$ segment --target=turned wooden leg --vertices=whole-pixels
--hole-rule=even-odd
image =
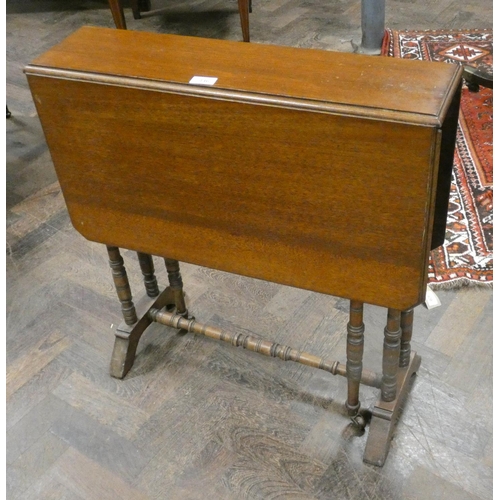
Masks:
[[[362,364],[364,340],[363,303],[358,301],[350,300],[350,316],[347,328],[347,361],[346,366],[348,385],[348,396],[345,405],[348,411],[348,415],[356,422],[354,419],[358,414],[360,406],[359,397],[359,392],[362,370]]]
[[[121,303],[122,313],[126,324],[130,325],[137,322],[137,317],[135,308],[132,300],[132,296],[126,271],[124,266],[124,262],[117,247],[107,246],[107,249],[109,257],[109,263],[112,270],[112,274],[118,297]]]
[[[238,0],[238,5],[243,36],[243,42],[250,42],[249,18],[249,14],[250,10],[249,0]]]
[[[401,344],[399,360],[399,367],[407,367],[409,363],[411,351],[411,341],[412,337],[413,327],[414,309],[409,309],[401,312],[401,328],[402,332],[401,337]]]
[[[150,297],[155,297],[159,295],[158,284],[154,272],[155,272],[154,267],[153,259],[151,255],[141,252],[137,252],[142,273],[144,278],[144,282],[147,294]]]
[[[388,309],[387,324],[384,331],[383,366],[382,369],[383,374],[381,391],[383,400],[389,402],[394,400],[396,396],[397,376],[401,343],[401,312],[395,309]]]
[[[110,374],[116,378],[123,378],[131,368],[134,362],[138,344],[141,337],[147,328],[152,322],[149,313],[151,309],[157,310],[174,303],[174,295],[171,289],[168,287],[155,298],[145,297],[140,300],[137,306],[138,315],[140,319],[133,325],[128,325],[124,322],[118,326],[115,333],[116,337],[110,367]]]
[[[158,288],[154,272],[152,257],[148,254],[138,253],[141,268],[149,297],[146,297],[139,302],[136,313],[134,308],[134,315],[135,321],[131,321],[132,317],[129,312],[130,306],[134,307],[132,303],[132,297],[122,259],[116,247],[108,247],[113,275],[124,313],[125,322],[119,325],[116,330],[116,335],[114,348],[111,361],[110,372],[113,377],[123,378],[133,365],[139,340],[146,329],[152,322],[150,314],[151,309],[160,310],[165,307],[175,305],[178,314],[187,317],[188,313],[184,300],[183,285],[178,261],[171,259],[165,259],[170,286],[158,295]]]
[[[410,352],[406,366],[400,368],[400,361],[402,329],[405,329],[405,338],[409,350],[409,339],[413,316],[410,310],[402,312],[392,309],[388,309],[387,325],[384,331],[384,342],[381,393],[381,398],[374,407],[370,424],[370,428],[365,450],[364,461],[373,465],[382,466],[385,462],[394,432],[396,422],[401,408],[411,387],[411,381],[420,366],[421,358],[414,352]]]
[[[123,378],[133,365],[138,344],[141,336],[151,323],[148,313],[151,308],[161,308],[174,303],[174,293],[169,287],[154,299],[148,297],[140,301],[136,310],[132,300],[132,294],[123,260],[117,247],[107,246],[114,283],[121,303],[124,320],[116,329],[115,336],[115,341],[110,368],[111,376],[118,378]],[[139,254],[139,258],[146,283],[146,289],[151,292],[156,291],[157,296],[158,290],[154,276],[154,270],[151,256],[144,254]],[[153,286],[153,278],[156,289]]]
[[[172,259],[164,259],[167,270],[169,283],[170,287],[174,294],[175,305],[177,310],[177,314],[187,317],[188,313],[184,298],[183,285],[182,279],[180,271],[179,261]]]
[[[132,300],[132,294],[130,288],[128,279],[123,260],[117,247],[107,246],[108,255],[113,278],[118,297],[121,303],[122,311],[124,322],[121,327],[131,329],[137,322],[137,315],[135,307]],[[128,336],[119,335],[119,326],[115,333],[116,337],[112,358],[110,371],[112,376],[122,379],[126,372],[132,366],[135,355],[138,340],[134,343],[130,343]],[[125,371],[125,365],[127,365],[127,369]]]

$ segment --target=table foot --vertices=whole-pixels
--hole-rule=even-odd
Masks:
[[[144,297],[138,304],[136,309],[139,320],[130,326],[123,322],[116,328],[116,337],[110,365],[110,373],[112,377],[123,379],[133,365],[138,344],[143,333],[152,322],[148,314],[151,308],[160,309],[167,306],[175,305],[174,291],[168,286],[158,297],[154,298]]]
[[[408,365],[409,366],[400,368],[397,375],[397,394],[395,400],[388,402],[381,400],[374,406],[370,423],[368,437],[363,460],[367,463],[378,466],[383,466],[385,462],[389,449],[391,440],[393,436],[396,422],[399,417],[399,413],[411,387],[411,382],[420,365],[421,357],[412,351]]]

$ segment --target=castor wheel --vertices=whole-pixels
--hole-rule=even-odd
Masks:
[[[362,414],[358,413],[358,414],[350,418],[353,425],[357,428],[361,430],[364,430],[367,424],[367,420],[365,418]]]

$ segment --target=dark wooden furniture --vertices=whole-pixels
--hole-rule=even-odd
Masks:
[[[251,0],[238,0],[238,7],[243,36],[243,41],[248,42],[250,41],[249,19],[249,14],[251,11]],[[122,0],[108,0],[109,6],[117,29],[127,29]],[[134,19],[141,19],[141,12],[150,11],[151,7],[150,0],[131,0],[131,6]]]
[[[109,6],[112,14],[113,20],[117,29],[127,29],[125,17],[123,8],[123,4],[121,0],[108,0]]]
[[[357,425],[364,426],[359,399],[360,382],[381,388],[381,397],[373,412],[364,460],[379,465],[384,463],[398,413],[421,358],[411,350],[413,308],[425,300],[429,250],[443,242],[461,86],[461,67],[453,65],[166,35],[95,28],[82,28],[25,69],[74,228],[88,239],[106,244],[125,322],[117,329],[110,373],[122,378],[132,366],[137,344],[146,327],[154,321],[232,343],[260,353],[313,366],[348,378],[347,411]],[[352,302],[347,331],[347,361],[345,365],[267,341],[225,332],[194,320],[186,309],[178,260],[346,298]],[[381,374],[362,368],[364,327],[363,302],[388,307]],[[135,307],[119,248],[137,250],[148,296]],[[160,294],[150,255],[164,256],[170,285]],[[202,84],[189,84],[193,77],[216,78],[216,82],[201,79]]]
[[[481,86],[486,88],[493,89],[493,77],[492,73],[488,73],[482,68],[475,67],[468,65],[464,65],[464,70],[463,74],[464,80],[466,84],[470,91],[474,92],[478,92]]]

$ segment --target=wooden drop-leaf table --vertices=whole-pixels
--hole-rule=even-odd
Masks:
[[[380,466],[385,462],[398,413],[421,359],[410,347],[414,308],[425,300],[429,251],[443,243],[446,221],[461,85],[461,68],[454,65],[218,40],[84,27],[35,60],[25,69],[72,223],[85,238],[107,245],[113,276],[125,320],[117,329],[110,374],[121,379],[131,369],[140,336],[153,321],[227,342],[270,356],[301,363],[348,377],[347,411],[355,424],[364,426],[359,399],[360,382],[380,388],[382,396],[373,409],[364,460]],[[350,317],[347,327],[347,360],[345,364],[257,338],[228,332],[197,322],[186,310],[179,261],[350,299]],[[364,302],[388,308],[381,374],[363,369]],[[134,305],[119,247],[137,251],[148,297]],[[152,255],[165,258],[170,286],[160,292],[154,273]]]

